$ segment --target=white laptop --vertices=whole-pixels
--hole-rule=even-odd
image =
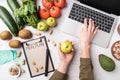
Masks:
[[[97,45],[102,47],[107,48],[109,44],[111,38],[114,30],[116,26],[117,20],[117,15],[120,15],[120,0],[73,0],[70,5],[67,12],[65,19],[62,26],[61,26],[60,30],[75,37],[79,37],[80,33],[80,29],[82,24],[83,24],[84,18],[93,19],[95,21],[95,25],[99,27],[98,33],[97,33],[92,42],[93,43]]]

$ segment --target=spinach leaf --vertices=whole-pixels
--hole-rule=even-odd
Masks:
[[[30,14],[34,14],[33,13],[37,12],[36,6],[35,5],[36,3],[32,1],[28,1],[27,4],[28,10]]]
[[[28,25],[33,27],[36,28],[37,26],[37,22],[38,24],[39,20],[37,16],[38,15],[32,14],[28,14],[30,15],[27,15],[24,19]]]
[[[15,10],[14,14],[15,14],[17,18],[18,16],[23,18],[23,19],[26,24],[35,28],[37,27],[37,23],[39,22],[39,17],[38,19],[37,11],[36,0],[22,0],[23,4],[20,8]]]
[[[25,5],[22,6],[18,9],[15,10],[14,15],[17,17],[23,17],[27,16],[28,12],[28,7]]]

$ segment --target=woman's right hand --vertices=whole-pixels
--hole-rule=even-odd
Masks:
[[[86,20],[88,19],[84,19],[84,23],[80,31],[80,38],[82,50],[82,54],[88,54],[86,57],[90,57],[89,52],[91,42],[93,39],[98,30],[98,29],[99,28],[95,27],[94,22],[92,19]],[[83,56],[84,58],[85,56],[86,55]]]
[[[92,19],[86,20],[88,19],[84,19],[84,23],[80,31],[80,39],[82,46],[85,45],[89,46],[95,35],[98,29],[97,26],[95,29],[94,21]],[[89,22],[89,26],[88,24]]]

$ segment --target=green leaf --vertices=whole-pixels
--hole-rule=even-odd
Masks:
[[[28,10],[30,14],[36,13],[37,11],[35,3],[36,5],[36,3],[32,1],[28,1],[27,4]]]
[[[32,14],[32,16],[30,13],[29,15],[25,17],[26,23],[28,23],[28,25],[33,27],[36,28],[37,26],[37,22],[38,24],[39,20],[36,14]]]
[[[28,12],[28,7],[26,5],[22,5],[24,6],[21,6],[21,8],[17,9],[14,11],[14,15],[17,17],[23,17],[27,16]]]

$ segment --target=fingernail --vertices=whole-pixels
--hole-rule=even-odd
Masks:
[[[95,27],[98,29],[100,27]]]
[[[86,21],[88,19],[86,18],[83,20]]]
[[[72,49],[72,53],[74,50],[75,49]]]

